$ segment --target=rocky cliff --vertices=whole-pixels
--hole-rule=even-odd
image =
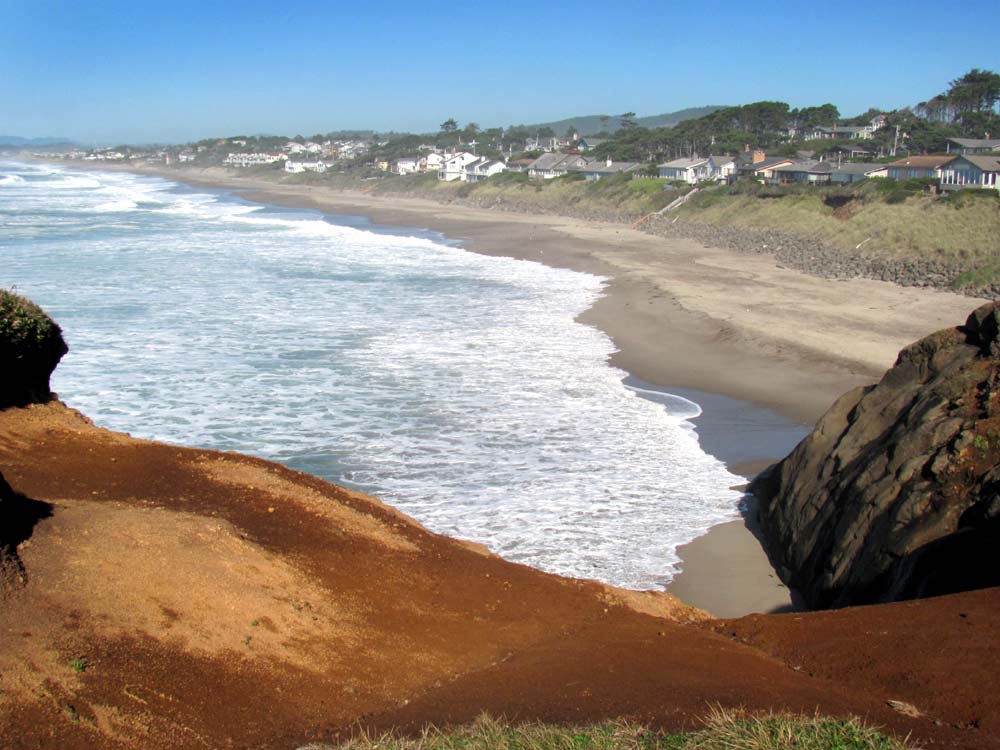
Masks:
[[[749,488],[757,497],[766,547],[786,583],[799,590],[810,607],[819,608],[915,598],[1000,584],[1000,323],[1000,307],[995,302],[977,309],[962,326],[939,331],[907,347],[878,384],[853,390],[840,398],[789,456],[759,476]]]

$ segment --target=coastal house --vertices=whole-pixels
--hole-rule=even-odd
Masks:
[[[722,155],[709,155],[708,171],[710,178],[719,181],[725,181],[736,175],[736,161],[733,157]]]
[[[886,164],[872,163],[850,162],[838,166],[834,168],[830,175],[830,182],[836,184],[844,184],[859,181],[863,179],[887,176],[888,170]]]
[[[949,138],[947,149],[948,153],[955,153],[964,155],[973,154],[981,154],[1000,153],[1000,139],[990,139],[987,133],[987,138],[982,139],[964,138]]]
[[[942,167],[957,157],[955,156],[945,155],[947,156],[917,156],[907,157],[887,164],[887,176],[892,179],[901,180],[919,178],[935,178],[940,179]]]
[[[767,157],[762,160],[752,163],[740,171],[741,173],[759,181],[766,182],[774,178],[774,170],[779,167],[794,164],[796,160],[786,157]]]
[[[441,169],[446,157],[442,154],[438,152],[433,151],[422,158],[424,171],[437,171]]]
[[[821,184],[829,183],[834,166],[828,162],[793,162],[793,163],[777,165],[771,170],[772,176],[766,181],[771,184],[785,184],[798,183]]]
[[[401,157],[396,159],[394,163],[394,171],[400,175],[405,175],[417,172],[419,169],[420,158],[415,156],[411,157]]]
[[[506,170],[506,165],[501,161],[489,159],[485,157],[469,164],[465,168],[465,175],[464,180],[467,182],[479,182],[487,179]]]
[[[288,158],[285,154],[275,153],[256,153],[232,153],[227,155],[223,162],[224,165],[234,167],[245,168],[275,163]]]
[[[587,181],[592,181],[602,179],[602,178],[626,172],[632,172],[645,166],[641,163],[625,162],[616,162],[610,159],[603,160],[588,160],[585,165],[570,169],[570,171],[582,173]]]
[[[465,167],[469,164],[480,159],[476,155],[466,152],[458,152],[445,157],[438,171],[438,179],[445,181],[465,180]]]
[[[521,158],[508,161],[507,164],[507,170],[517,172],[528,172],[529,168],[535,161],[535,159],[527,158]]]
[[[528,137],[525,142],[525,151],[538,151],[551,152],[556,151],[559,147],[559,139],[554,137],[536,137]]]
[[[607,142],[608,139],[600,138],[584,137],[579,139],[576,145],[577,149],[582,152],[586,152],[594,150],[599,146]]]
[[[322,161],[296,161],[288,159],[285,164],[284,170],[288,173],[294,174],[306,172],[324,173],[328,170],[326,163]]]
[[[940,185],[943,190],[951,190],[969,188],[1000,190],[1000,153],[995,155],[974,153],[957,156],[942,167]]]
[[[528,168],[529,177],[537,179],[550,179],[568,174],[572,170],[586,165],[588,161],[585,157],[577,155],[570,155],[555,153],[546,153],[534,160]]]
[[[693,157],[695,158],[680,158],[658,165],[659,178],[681,181],[691,184],[695,184],[700,181],[699,170],[704,175],[708,162],[708,158]]]
[[[831,139],[871,139],[876,131],[885,125],[885,115],[876,115],[866,125],[856,126],[815,126],[801,131],[804,140]]]
[[[861,145],[847,144],[834,146],[829,153],[834,156],[842,156],[850,159],[859,158],[871,157],[875,155],[873,151]]]
[[[692,184],[709,180],[724,181],[736,174],[736,160],[728,156],[711,155],[707,157],[679,158],[658,166],[659,178],[683,181]]]

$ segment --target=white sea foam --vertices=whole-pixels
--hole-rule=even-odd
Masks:
[[[21,176],[16,174],[0,176],[0,185],[12,185],[23,184],[24,180]]]
[[[62,397],[103,425],[159,440],[256,453],[370,492],[397,505],[435,530],[480,541],[506,557],[551,571],[640,588],[656,587],[670,578],[676,549],[715,523],[735,516],[739,495],[727,488],[740,481],[701,449],[690,422],[701,410],[687,399],[623,386],[623,373],[606,365],[614,346],[603,333],[573,321],[602,294],[602,278],[515,260],[480,256],[421,237],[388,235],[333,224],[314,215],[292,214],[179,188],[164,180],[114,173],[89,175],[76,191],[48,189],[76,176],[57,172],[43,179],[27,179],[33,191],[12,191],[15,217],[0,216],[8,241],[1,244],[0,286],[14,285],[43,304],[62,324],[71,349],[53,380]]]

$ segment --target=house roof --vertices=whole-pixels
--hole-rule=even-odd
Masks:
[[[774,172],[828,172],[832,169],[827,162],[817,161],[797,161],[790,164],[780,164],[774,168]]]
[[[541,170],[551,170],[570,157],[568,155],[559,153],[546,153],[534,160],[530,165],[530,169]]]
[[[714,164],[717,165],[721,165],[735,162],[735,158],[730,156],[722,155],[711,155],[707,158]]]
[[[644,166],[640,163],[626,162],[613,162],[609,165],[604,161],[597,160],[575,169],[577,171],[599,174],[611,174],[633,170]]]
[[[972,164],[981,170],[987,172],[1000,172],[1000,155],[980,154],[968,154],[957,157],[955,160],[964,160]]]
[[[984,139],[962,138],[948,138],[949,141],[964,148],[983,148],[1000,149],[1000,139]]]
[[[938,155],[936,156],[912,156],[889,163],[887,167],[912,168],[921,168],[936,169],[956,158],[954,155]]]
[[[795,163],[787,157],[768,157],[761,161],[750,165],[753,171],[757,171],[774,168],[779,165],[787,163]]]
[[[887,165],[878,163],[864,163],[858,162],[856,163],[845,163],[833,170],[834,173],[851,174],[868,174],[877,171],[886,169]]]
[[[706,163],[709,160],[706,158],[679,158],[663,164],[657,165],[661,168],[669,168],[686,169]]]

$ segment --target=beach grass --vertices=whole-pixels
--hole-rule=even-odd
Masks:
[[[592,724],[567,726],[538,723],[516,724],[484,715],[469,725],[444,729],[429,727],[413,738],[390,733],[380,735],[364,733],[337,747],[341,750],[788,750],[915,750],[916,746],[884,734],[856,719],[838,719],[780,713],[751,713],[738,709],[726,709],[715,707],[703,718],[700,727],[684,732],[672,733],[653,730],[641,724],[620,720]],[[312,745],[310,750],[323,750],[334,745]]]

